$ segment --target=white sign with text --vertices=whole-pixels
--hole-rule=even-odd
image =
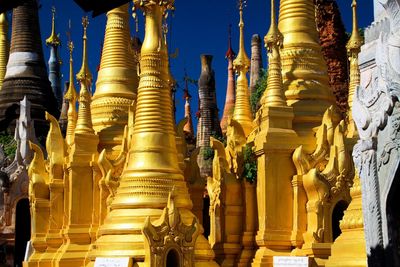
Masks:
[[[276,267],[307,267],[309,266],[309,262],[308,257],[304,257],[288,256],[274,256],[273,259],[273,266]]]
[[[111,258],[101,257],[97,257],[95,261],[94,267],[130,267],[131,265],[131,261],[129,257],[119,257]]]

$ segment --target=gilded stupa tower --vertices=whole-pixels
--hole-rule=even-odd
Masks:
[[[37,136],[44,136],[47,134],[48,124],[44,118],[46,110],[57,118],[59,113],[57,102],[52,91],[50,83],[47,76],[46,66],[44,61],[39,24],[38,11],[38,4],[36,0],[23,0],[20,5],[13,9],[11,46],[9,59],[5,76],[0,94],[0,120],[4,119],[11,113],[12,117],[13,110],[23,98],[26,94],[28,100],[32,103],[31,115],[33,120],[35,120],[35,129]],[[8,131],[14,132],[15,121],[10,124]]]
[[[58,48],[61,43],[59,37],[56,33],[55,26],[55,18],[56,10],[54,6],[52,9],[52,27],[51,34],[46,40],[47,46],[50,46],[50,57],[48,62],[49,68],[49,78],[53,92],[58,102],[59,109],[61,108],[63,96],[62,97],[61,81],[60,64],[60,60],[58,52]]]
[[[91,87],[93,78],[92,74],[89,68],[88,62],[87,47],[87,36],[86,32],[88,23],[87,17],[85,18],[84,18],[82,23],[84,27],[83,42],[83,46],[82,63],[81,67],[79,71],[76,75],[76,79],[80,82],[83,82],[84,87],[85,85],[89,91]]]
[[[325,111],[330,105],[335,104],[335,99],[328,83],[327,67],[322,55],[319,43],[319,36],[316,28],[315,15],[315,9],[313,0],[281,0],[278,26],[280,31],[283,35],[283,48],[281,52],[283,83],[288,105],[293,107],[295,116],[293,121],[295,130],[302,136],[308,136],[312,134],[312,128],[319,124]]]
[[[128,11],[129,5],[126,4],[107,12],[107,22],[99,72],[92,104],[91,103],[93,126],[100,138],[100,142],[99,147],[100,151],[105,148],[107,152],[114,156],[118,155],[123,136],[125,126],[128,122],[128,108],[136,98],[138,80],[136,68],[136,64],[130,44],[130,39],[129,16]]]
[[[235,80],[233,66],[233,61],[236,55],[232,48],[231,41],[231,25],[229,25],[229,32],[228,49],[225,56],[228,62],[228,75],[227,82],[226,97],[224,109],[222,117],[220,124],[221,128],[223,134],[226,134],[227,129],[228,125],[228,118],[232,116],[233,114],[234,109],[235,105]]]
[[[180,241],[171,236],[159,238],[162,244],[158,243],[154,244],[156,240],[152,238],[148,239],[145,233],[160,216],[167,213],[171,227],[180,219],[186,224],[191,224],[195,218],[191,211],[192,204],[184,178],[179,166],[171,98],[171,88],[167,47],[163,39],[162,22],[163,16],[168,9],[173,8],[173,0],[162,1],[148,0],[134,0],[134,7],[143,9],[145,14],[145,36],[141,51],[140,65],[141,69],[135,116],[135,120],[127,162],[119,181],[119,186],[109,207],[109,211],[97,234],[98,237],[88,256],[92,262],[87,266],[93,266],[96,257],[129,257],[133,259],[133,265],[140,263],[144,260],[150,262],[148,266],[163,266],[158,261],[158,256],[165,263],[171,243]],[[188,249],[184,256],[182,250],[184,245],[175,246],[171,252],[178,256],[178,266],[183,266],[182,260],[189,255],[188,264],[198,263],[202,266],[217,266],[212,260],[213,256],[207,241],[203,236],[199,235],[196,242],[196,248]],[[157,229],[152,228],[152,233],[161,236],[168,233],[160,233]],[[153,253],[154,249],[158,251],[160,245],[166,249],[157,254]],[[184,229],[170,229],[175,233]],[[174,210],[174,214],[169,213]]]
[[[6,71],[6,67],[8,59],[9,52],[8,33],[8,24],[7,17],[6,13],[1,13],[0,16],[0,91],[2,86],[3,81]]]
[[[76,89],[74,83],[73,60],[73,52],[74,46],[71,40],[68,43],[68,47],[70,56],[69,61],[69,82],[68,89],[64,97],[68,102],[67,123],[66,133],[65,136],[67,146],[72,146],[74,139],[74,134],[76,125],[77,117],[76,104],[77,98],[77,94]]]
[[[352,29],[352,34],[346,46],[350,65],[349,89],[348,100],[349,111],[348,113],[352,122],[352,110],[354,93],[358,85],[360,85],[360,73],[358,61],[358,56],[361,50],[361,46],[363,45],[363,39],[360,35],[358,27],[357,14],[356,10],[357,6],[356,0],[353,0],[352,3],[353,20]]]
[[[249,69],[250,65],[250,61],[247,54],[245,50],[244,41],[244,32],[243,9],[243,1],[241,0],[239,2],[239,9],[240,19],[239,26],[240,32],[239,47],[239,51],[237,56],[233,63],[234,68],[238,75],[237,81],[236,94],[235,106],[233,114],[233,119],[235,119],[242,127],[247,138],[253,127],[252,120],[253,120],[252,115],[250,104],[250,100],[248,86],[248,80],[246,75]]]

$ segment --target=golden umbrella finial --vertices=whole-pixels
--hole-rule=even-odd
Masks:
[[[282,78],[281,60],[279,48],[280,48],[283,42],[283,37],[277,26],[275,12],[275,0],[271,0],[271,22],[269,30],[267,34],[264,38],[265,46],[268,52],[268,72],[269,74],[267,84],[267,88],[264,93],[261,100],[262,105],[269,106],[286,106]]]
[[[87,16],[86,16],[82,18],[83,34],[83,48],[82,65],[80,70],[77,75],[77,80],[81,82],[85,80],[90,83],[91,83],[92,79],[92,75],[88,66],[87,47],[87,28],[89,24],[89,21]]]
[[[47,45],[58,46],[62,43],[61,42],[58,35],[56,34],[55,25],[55,20],[56,8],[53,6],[51,10],[52,12],[52,29],[50,37],[46,39],[46,43]]]

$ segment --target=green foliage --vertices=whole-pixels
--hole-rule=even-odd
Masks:
[[[250,98],[251,105],[252,111],[255,114],[259,107],[259,102],[267,86],[268,75],[268,71],[264,69],[261,69],[260,72],[260,77],[255,86],[255,90],[252,94]]]
[[[214,150],[210,147],[204,147],[201,152],[201,154],[204,160],[212,160],[214,157]],[[212,131],[210,136],[216,139],[222,143],[225,147],[227,143],[226,141],[226,138],[219,133]]]
[[[257,177],[257,160],[253,151],[252,147],[247,144],[246,145],[243,150],[244,167],[242,176],[249,182],[252,183],[256,181]]]
[[[202,150],[201,154],[204,160],[209,160],[213,159],[214,155],[214,150],[210,147],[204,147]]]
[[[5,132],[1,132],[0,135],[0,144],[3,145],[4,152],[6,156],[10,159],[13,159],[15,155],[17,147],[17,144],[13,136],[10,135]]]

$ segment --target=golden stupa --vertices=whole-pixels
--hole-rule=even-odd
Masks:
[[[251,111],[247,75],[250,62],[245,50],[244,27],[244,1],[239,1],[239,52],[233,64],[238,75],[234,112],[228,120],[225,141],[212,136],[210,142],[213,151],[212,174],[204,180],[200,175],[196,160],[199,150],[186,145],[185,136],[191,129],[188,98],[186,94],[186,118],[175,127],[171,94],[172,76],[170,71],[164,19],[174,7],[174,0],[134,0],[133,13],[143,10],[145,17],[145,35],[137,67],[133,50],[130,45],[128,3],[108,12],[104,46],[95,94],[90,93],[92,77],[87,62],[87,18],[83,19],[83,47],[82,66],[77,76],[80,86],[79,96],[75,91],[72,64],[72,41],[68,45],[70,52],[70,86],[65,96],[69,103],[67,133],[63,138],[57,121],[50,115],[45,115],[51,126],[46,142],[47,158],[39,146],[30,144],[35,156],[29,168],[33,251],[23,266],[47,267],[82,266],[168,267],[245,266],[273,266],[278,258],[305,260],[308,266],[366,266],[365,242],[362,217],[360,179],[356,174],[350,153],[358,137],[351,114],[353,91],[359,83],[358,55],[362,41],[358,33],[355,0],[353,0],[353,33],[347,46],[350,65],[349,112],[345,118],[339,113],[328,84],[327,67],[322,55],[315,23],[313,0],[280,0],[279,21],[275,11],[276,0],[271,0],[271,24],[264,39],[269,61],[267,86],[254,117]],[[202,200],[205,189],[209,198],[209,236],[205,236],[202,224],[206,224]],[[78,99],[79,109],[74,105]],[[335,215],[343,213],[343,218]]]
[[[9,52],[8,31],[8,22],[6,13],[1,13],[0,16],[0,89],[1,89],[6,72],[6,68],[8,60]]]
[[[100,143],[99,150],[105,148],[108,154],[112,157],[118,156],[124,133],[124,128],[128,121],[128,109],[136,98],[138,82],[136,63],[130,43],[130,34],[128,4],[126,4],[107,12],[107,22],[99,72],[96,84],[96,89],[91,106],[92,112],[93,127],[98,134],[100,139]]]

